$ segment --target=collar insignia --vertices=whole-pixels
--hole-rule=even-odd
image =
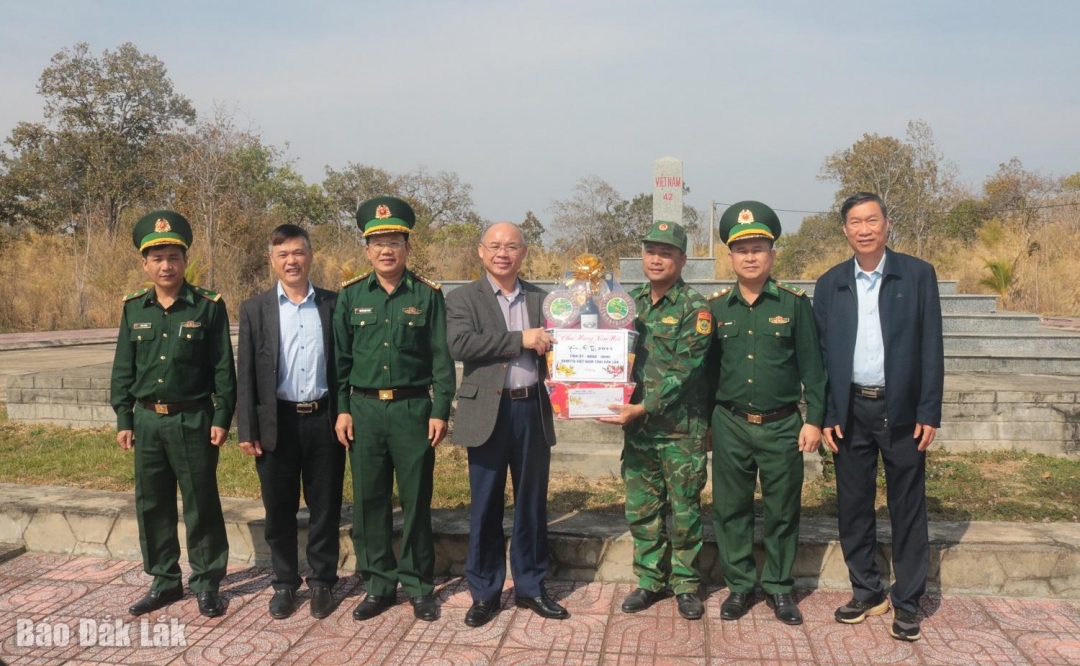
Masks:
[[[743,209],[740,213],[738,219],[738,224],[749,224],[755,222],[754,217],[752,213],[749,209]]]
[[[385,205],[379,205],[376,210],[376,219],[387,219],[391,217],[391,213],[389,207]]]

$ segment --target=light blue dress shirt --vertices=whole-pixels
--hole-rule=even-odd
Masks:
[[[298,304],[290,301],[279,281],[277,289],[279,309],[279,361],[277,395],[279,399],[294,402],[309,402],[318,400],[326,396],[328,392],[322,326],[315,298],[315,291],[310,281],[307,296]]]
[[[858,327],[854,352],[852,381],[856,384],[869,387],[885,387],[884,358],[884,348],[879,309],[880,288],[885,260],[884,254],[877,267],[869,273],[861,269],[857,260],[854,262],[858,305]]]
[[[528,317],[524,294],[520,281],[515,281],[514,290],[509,294],[503,294],[500,288],[489,275],[486,276],[494,291],[505,321],[508,331],[523,331],[528,330]],[[533,386],[538,383],[537,355],[532,349],[523,349],[520,354],[511,360],[504,381],[504,388],[516,388]]]

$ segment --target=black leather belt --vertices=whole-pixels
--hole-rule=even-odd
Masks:
[[[390,401],[419,396],[428,396],[429,392],[427,387],[411,387],[384,389],[371,389],[361,388],[353,386],[351,389],[351,394],[357,394],[385,401]]]
[[[171,415],[190,410],[206,406],[209,401],[208,397],[200,400],[183,401],[170,403],[147,401],[138,401],[138,404],[144,409],[163,415]]]
[[[878,400],[885,397],[885,389],[882,387],[867,387],[856,384],[852,384],[852,388],[853,394],[865,398]]]
[[[507,389],[503,389],[503,393],[512,400],[520,400],[535,397],[538,395],[538,387],[535,385],[531,386]]]
[[[743,411],[735,407],[732,403],[722,401],[721,405],[735,415],[746,420],[749,423],[757,425],[765,424],[777,421],[787,417],[798,411],[798,405],[793,403],[776,411],[765,413],[756,414]]]
[[[309,414],[324,411],[329,407],[329,398],[325,397],[319,400],[308,402],[295,402],[278,399],[278,407],[299,414]]]

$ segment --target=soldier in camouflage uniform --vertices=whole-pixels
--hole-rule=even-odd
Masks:
[[[792,568],[798,543],[804,452],[815,452],[820,445],[826,380],[811,303],[802,289],[776,282],[769,274],[776,254],[772,244],[782,231],[777,216],[768,206],[755,201],[746,201],[731,205],[719,221],[720,239],[728,245],[738,284],[710,296],[710,307],[716,323],[708,374],[716,404],[712,413],[714,518],[719,557],[730,594],[721,607],[721,619],[734,621],[749,611],[758,574],[753,554],[754,522],[754,492],[759,474],[764,508],[764,567],[760,579],[768,604],[780,621],[797,626],[803,620],[792,594]],[[799,413],[798,401],[804,395],[808,407],[805,424]]]
[[[622,473],[626,488],[625,511],[634,543],[634,571],[640,585],[622,604],[623,613],[640,612],[665,596],[668,585],[676,595],[680,614],[687,619],[700,619],[704,610],[699,595],[701,577],[697,566],[703,539],[699,497],[706,480],[707,389],[704,370],[714,324],[705,298],[683,282],[681,273],[686,261],[686,232],[674,222],[655,222],[643,239],[642,267],[649,281],[631,292],[638,310],[636,325],[638,333],[633,379],[638,384],[630,405],[611,405],[618,415],[599,419],[606,422],[624,424],[625,434]],[[672,515],[672,531],[669,536],[665,516]]]

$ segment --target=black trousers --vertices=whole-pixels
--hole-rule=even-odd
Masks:
[[[277,443],[274,451],[265,451],[256,461],[266,516],[265,537],[270,550],[274,576],[273,589],[299,589],[301,582],[298,569],[298,535],[297,518],[301,489],[310,514],[306,555],[312,574],[307,580],[309,587],[322,586],[330,587],[338,580],[339,534],[346,450],[335,438],[328,411],[322,411],[310,414],[297,414],[294,409],[283,408],[279,402]]]
[[[855,598],[864,601],[883,591],[884,587],[874,559],[876,548],[875,503],[879,452],[884,464],[888,507],[892,526],[894,583],[890,591],[894,608],[915,612],[925,588],[929,564],[929,545],[925,490],[925,452],[919,452],[914,434],[914,424],[892,427],[887,424],[885,399],[871,399],[856,395],[852,399],[849,421],[843,428],[844,438],[839,442],[840,451],[835,457],[840,540]]]

